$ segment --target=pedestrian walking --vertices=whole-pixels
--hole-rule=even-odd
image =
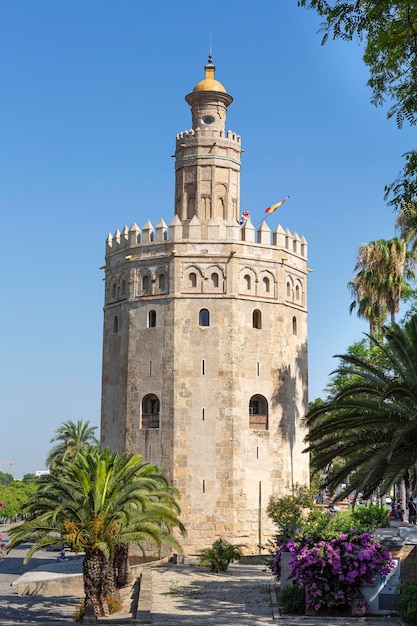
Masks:
[[[408,506],[407,504],[408,512],[408,522],[412,524],[416,524],[417,510],[417,509],[416,505],[411,497],[410,497],[408,501]]]

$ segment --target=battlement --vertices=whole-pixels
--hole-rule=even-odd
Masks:
[[[291,233],[287,227],[286,231],[279,224],[273,232],[265,221],[257,228],[249,220],[241,228],[238,224],[220,223],[216,219],[209,220],[207,227],[208,237],[203,239],[201,232],[201,222],[195,215],[190,221],[188,227],[188,237],[184,236],[182,222],[176,214],[168,227],[162,217],[154,228],[149,219],[141,229],[135,222],[129,229],[126,225],[122,231],[116,230],[115,235],[109,234],[106,243],[106,256],[121,250],[156,245],[167,242],[194,241],[206,241],[223,243],[230,242],[254,243],[287,251],[307,260],[307,242],[303,235],[301,239],[296,232]]]
[[[229,130],[225,132],[221,130],[219,130],[208,128],[198,128],[180,132],[176,137],[176,143],[188,143],[186,142],[194,143],[203,139],[211,140],[216,139],[225,139],[233,141],[240,145],[241,141],[241,136]]]

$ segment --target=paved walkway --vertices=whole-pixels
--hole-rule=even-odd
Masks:
[[[277,624],[288,626],[398,626],[403,623],[397,617],[351,618],[331,618],[279,615],[274,591],[275,580],[263,565],[231,565],[225,574],[217,575],[190,564],[182,565],[168,565],[152,568],[151,615],[151,626],[261,626]],[[25,548],[21,546],[10,553],[0,564],[0,626],[40,626],[63,626],[72,623],[72,615],[79,598],[74,596],[58,597],[34,596],[18,597],[16,587],[11,585],[18,577],[34,568],[53,569],[48,564],[55,563],[59,552],[39,551],[26,567],[22,564]],[[124,622],[113,616],[112,625],[119,626]]]

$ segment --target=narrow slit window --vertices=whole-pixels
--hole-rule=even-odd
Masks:
[[[113,333],[118,333],[119,329],[119,319],[117,315],[113,317]]]

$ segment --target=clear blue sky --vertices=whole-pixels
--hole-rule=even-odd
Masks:
[[[15,477],[43,468],[53,431],[67,420],[87,419],[99,426],[100,412],[103,285],[101,267],[107,234],[132,223],[173,219],[174,153],[175,134],[191,127],[190,110],[183,98],[203,76],[211,33],[216,75],[235,99],[228,111],[228,128],[241,135],[244,150],[242,166],[241,207],[249,209],[254,222],[267,206],[290,194],[290,200],[268,220],[272,230],[279,224],[306,237],[309,244],[309,323],[310,399],[320,396],[337,361],[333,357],[367,332],[366,323],[349,314],[350,295],[346,286],[351,279],[360,243],[393,236],[395,215],[383,202],[383,185],[393,180],[402,165],[401,155],[412,145],[410,129],[397,130],[393,121],[386,121],[386,110],[373,108],[358,44],[329,43],[321,48],[317,14],[297,7],[297,0],[257,0],[147,2],[140,0],[0,0],[0,120],[1,328],[0,393],[2,428],[0,462],[15,461]]]

